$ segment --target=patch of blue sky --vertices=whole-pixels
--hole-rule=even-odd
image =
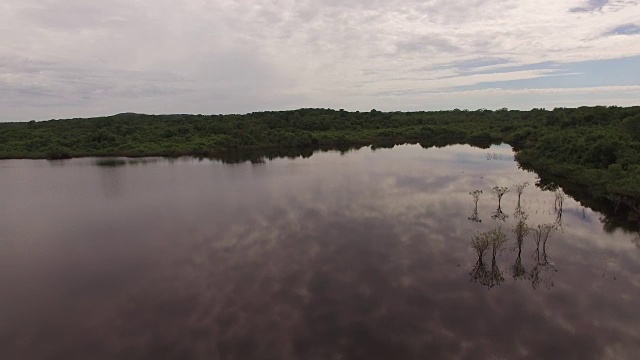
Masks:
[[[610,1],[608,0],[588,0],[582,6],[570,9],[570,12],[591,12],[600,10]]]
[[[441,64],[433,65],[426,67],[417,68],[416,71],[422,71],[427,70],[431,71],[436,70],[443,70],[454,69],[465,74],[471,72],[476,71],[484,67],[492,66],[503,65],[507,66],[512,60],[506,58],[488,57],[483,58],[478,58],[470,60],[457,61],[451,62],[445,64]]]
[[[489,71],[484,69],[480,66],[472,67],[466,63],[461,65],[456,68],[461,74],[466,75],[482,74],[493,73],[506,73],[519,71],[536,70],[546,70],[558,68],[558,64],[553,62],[543,62],[530,64],[518,65],[507,65],[510,62],[501,63],[491,65],[505,65],[493,68]],[[490,65],[484,65],[487,66],[492,66]]]
[[[513,80],[492,82],[485,82],[467,86],[454,87],[453,90],[476,90],[492,88],[511,89],[540,88],[575,88],[605,86],[621,86],[640,85],[640,56],[634,56],[625,58],[602,60],[597,60],[569,63],[542,63],[516,67],[502,68],[498,70],[484,73],[497,73],[526,70],[552,70],[549,75],[530,79]]]
[[[640,34],[640,26],[635,24],[627,24],[616,27],[604,34],[605,36],[618,35],[629,35]]]
[[[464,71],[470,71],[475,69],[489,66],[502,65],[506,65],[510,63],[510,60],[506,58],[479,58],[477,59],[469,60],[458,62],[451,64],[451,66],[459,70]]]

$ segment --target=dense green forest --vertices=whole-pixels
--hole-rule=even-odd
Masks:
[[[500,110],[494,111],[483,109],[475,111],[460,110],[429,112],[351,112],[327,109],[302,109],[291,111],[259,112],[242,115],[146,115],[129,113],[97,118],[15,123],[0,123],[0,158],[38,158],[59,159],[84,156],[178,156],[183,155],[206,156],[233,156],[247,150],[287,151],[304,154],[323,147],[382,146],[404,143],[419,143],[426,147],[456,143],[467,143],[486,146],[497,143],[508,143],[517,150],[516,157],[522,167],[543,174],[541,187],[561,184],[572,195],[588,196],[591,207],[640,213],[640,107],[599,107],[536,109],[529,111]]]

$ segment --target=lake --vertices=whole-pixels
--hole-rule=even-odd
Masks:
[[[640,352],[640,255],[638,233],[603,228],[603,216],[570,198],[535,187],[536,174],[519,169],[508,145],[483,149],[462,145],[426,149],[414,144],[388,149],[320,152],[306,158],[286,158],[230,164],[208,159],[124,159],[107,166],[92,157],[60,161],[0,160],[0,352],[3,359],[549,359],[635,359]],[[485,250],[477,252],[477,241],[492,230],[507,242],[489,242]],[[510,187],[500,202],[490,191],[495,186]],[[520,199],[513,185],[529,182]],[[471,191],[481,190],[476,209]],[[554,226],[544,235],[545,223]]]

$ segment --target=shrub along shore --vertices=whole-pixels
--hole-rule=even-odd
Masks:
[[[425,147],[459,143],[487,146],[491,144],[506,143],[514,147],[517,159],[522,167],[540,174],[545,186],[559,185],[576,198],[588,196],[591,207],[620,211],[633,220],[640,211],[640,107],[596,107],[541,109],[527,111],[479,109],[475,111],[459,110],[427,112],[351,112],[327,109],[302,109],[290,111],[258,112],[240,115],[148,115],[129,113],[99,118],[0,123],[0,158],[59,159],[89,156],[122,156],[131,157],[154,156],[227,156],[247,150],[284,151],[308,153],[317,148],[340,148],[371,145],[384,146],[405,143],[419,143]]]

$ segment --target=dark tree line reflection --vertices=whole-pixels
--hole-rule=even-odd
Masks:
[[[510,230],[515,236],[517,255],[515,261],[510,269],[513,280],[529,280],[534,290],[542,284],[548,289],[553,286],[553,273],[558,271],[549,259],[547,253],[547,243],[554,233],[561,228],[562,211],[565,194],[559,190],[555,192],[554,210],[556,215],[555,221],[551,223],[532,226],[527,223],[528,216],[521,203],[522,194],[528,183],[515,184],[518,200],[514,213],[516,223]],[[502,284],[505,279],[495,257],[504,250],[504,246],[510,238],[499,226],[488,231],[474,234],[471,240],[471,245],[478,257],[470,273],[471,280],[489,288]],[[523,246],[526,239],[531,234],[536,248],[532,252],[533,267],[528,271],[523,264],[522,258]],[[508,217],[501,209],[501,199],[510,189],[496,186],[491,190],[498,200],[498,207],[491,217],[496,220],[503,221]],[[477,208],[479,197],[482,191],[476,190],[470,193],[473,197],[474,203],[474,211],[469,220],[479,222]],[[485,259],[485,254],[491,254],[489,266]]]

